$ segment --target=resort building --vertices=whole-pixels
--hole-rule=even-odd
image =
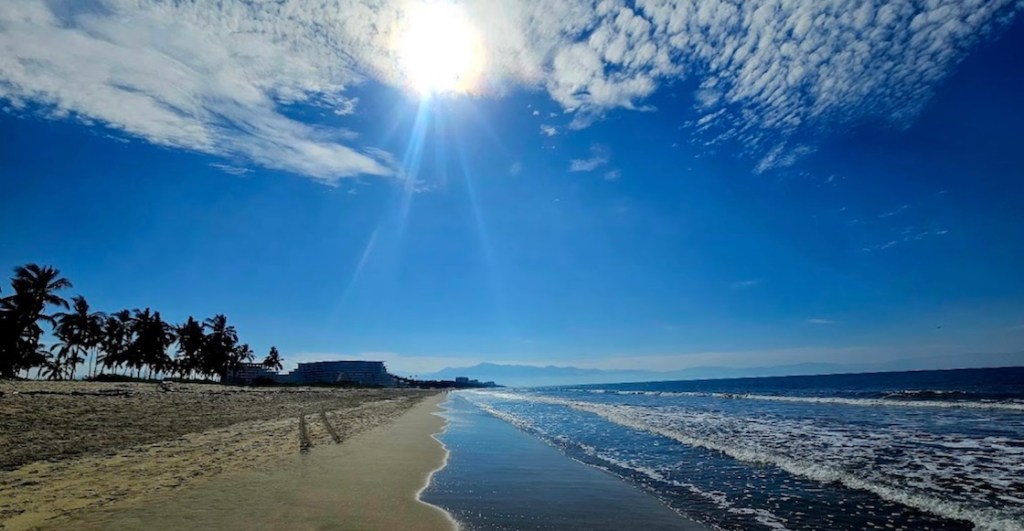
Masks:
[[[393,376],[389,374],[383,362],[379,361],[325,361],[321,362],[299,363],[297,369],[286,375],[277,377],[278,381],[297,384],[336,383],[350,383],[367,386],[394,387],[396,384]]]
[[[268,369],[258,363],[245,363],[236,368],[228,370],[223,381],[227,383],[251,385],[259,380],[274,381],[280,378],[279,374]]]

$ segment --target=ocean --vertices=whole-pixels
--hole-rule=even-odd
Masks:
[[[499,477],[481,472],[480,465],[525,444],[468,421],[473,411],[557,452],[564,461],[588,468],[661,502],[684,522],[725,530],[770,529],[991,529],[1024,530],[1024,367],[1011,368],[640,383],[548,388],[481,390],[454,392],[448,406],[454,421],[440,438],[451,450],[449,468],[438,472],[423,498],[449,510],[468,530],[539,528],[559,511],[548,507],[533,511],[524,503],[511,512],[509,482],[527,482],[535,499],[580,489],[589,480],[552,482],[551,466],[525,473],[508,466]],[[638,522],[635,513],[607,509],[600,520],[610,528],[629,529],[658,528]],[[570,504],[580,510],[607,508],[607,503],[576,495]],[[554,529],[590,529],[594,521],[564,519]],[[533,518],[530,525],[517,525],[515,518]]]

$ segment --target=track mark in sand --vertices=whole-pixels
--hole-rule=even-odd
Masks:
[[[305,414],[300,414],[299,419],[299,445],[300,453],[308,453],[312,446],[312,443],[309,436],[308,429],[306,421]]]
[[[341,438],[327,417],[326,412],[322,406],[319,413],[319,415],[321,420],[331,437],[336,444],[341,444]]]

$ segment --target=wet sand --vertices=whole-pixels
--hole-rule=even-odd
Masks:
[[[608,531],[631,530],[658,531],[711,531],[707,527],[681,515],[654,496],[610,473],[568,457],[559,449],[478,408],[455,392],[444,406],[449,425],[439,438],[452,452],[446,468],[434,475],[430,486],[423,494],[423,499],[446,509],[469,531],[496,531],[522,529],[560,531]]]
[[[302,444],[312,448],[307,457],[338,449],[354,436],[392,422],[432,393],[403,390],[351,390],[312,388],[274,388],[252,389],[214,385],[105,384],[74,382],[1,382],[0,387],[0,529],[64,528],[98,511],[113,514],[215,481],[256,471],[271,471],[289,467],[298,459]]]

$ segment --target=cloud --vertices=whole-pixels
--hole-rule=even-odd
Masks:
[[[100,124],[158,145],[245,160],[270,169],[283,170],[328,182],[357,174],[391,176],[395,170],[379,157],[352,144],[352,133],[303,123],[285,115],[288,105],[302,104],[326,107],[342,115],[354,112],[356,100],[342,95],[347,85],[359,81],[343,55],[331,52],[330,36],[322,34],[316,10],[302,9],[287,17],[282,5],[233,2],[182,4],[141,0],[135,1],[41,2],[26,0],[7,0],[0,12],[0,99],[22,103],[15,112],[34,112],[53,119],[75,119],[87,124]]]
[[[534,110],[532,113],[532,116],[536,116],[535,117],[540,115],[540,112],[538,110]]]
[[[553,126],[547,125],[541,125],[540,130],[541,134],[547,136],[554,136],[558,133],[557,129]]]
[[[591,154],[590,158],[580,159],[571,159],[569,172],[588,172],[593,171],[609,162],[609,156],[606,149],[596,146],[592,146],[590,150]]]
[[[948,235],[950,231],[947,229],[923,229],[913,226],[905,226],[897,232],[892,231],[894,239],[890,239],[879,245],[865,246],[861,250],[865,252],[886,250],[902,244],[910,243]],[[905,209],[902,208],[879,216],[881,218],[891,217]]]
[[[520,174],[522,170],[522,163],[517,161],[510,165],[508,170],[508,174],[514,176]]]
[[[644,100],[659,87],[682,78],[695,78],[700,85],[695,98],[702,128],[713,142],[733,139],[751,148],[760,171],[791,165],[814,148],[788,139],[801,130],[840,127],[866,119],[879,119],[904,127],[922,111],[936,88],[977,43],[1008,23],[1024,3],[1019,0],[828,0],[805,2],[770,0],[653,0],[584,2],[548,0],[476,0],[468,3],[473,16],[485,19],[491,58],[505,77],[544,87],[552,99],[574,115],[570,128],[584,127],[611,109],[642,109]]]
[[[789,147],[789,142],[780,142],[766,154],[761,158],[755,168],[755,173],[762,173],[769,170],[789,167],[794,165],[799,160],[816,151],[815,147],[804,145],[798,145],[794,147]]]
[[[609,181],[615,181],[621,179],[621,170],[617,169],[608,171],[604,175],[604,180]]]
[[[484,72],[472,92],[502,95],[521,87],[542,89],[571,116],[570,130],[585,127],[614,109],[649,110],[644,101],[660,87],[690,77],[700,86],[693,100],[700,114],[692,128],[711,143],[733,140],[749,147],[760,171],[791,165],[814,150],[795,140],[797,133],[878,118],[903,127],[916,117],[937,87],[977,43],[1008,23],[1024,3],[1020,0],[829,0],[798,2],[775,0],[592,0],[465,0],[459,4],[484,40]],[[352,175],[394,176],[395,170],[348,131],[307,124],[287,112],[295,105],[323,107],[342,117],[359,112],[350,88],[369,79],[400,87],[409,84],[393,45],[402,28],[405,0],[312,0],[184,2],[153,0],[5,0],[0,15],[0,107],[13,114],[32,113],[102,125],[157,145],[222,156],[330,182]]]
[[[881,219],[883,219],[895,216],[901,213],[909,208],[909,205],[904,204],[897,208],[893,210],[889,211],[883,213],[878,216]]]
[[[824,325],[836,324],[837,322],[832,320],[821,318],[811,318],[804,321],[806,324]]]
[[[210,163],[209,166],[213,167],[231,175],[238,175],[238,176],[253,172],[253,170],[249,168],[234,166],[228,164],[218,163]]]
[[[736,281],[731,284],[732,289],[737,290],[748,289],[756,286],[762,283],[760,279],[750,279],[748,280]]]

